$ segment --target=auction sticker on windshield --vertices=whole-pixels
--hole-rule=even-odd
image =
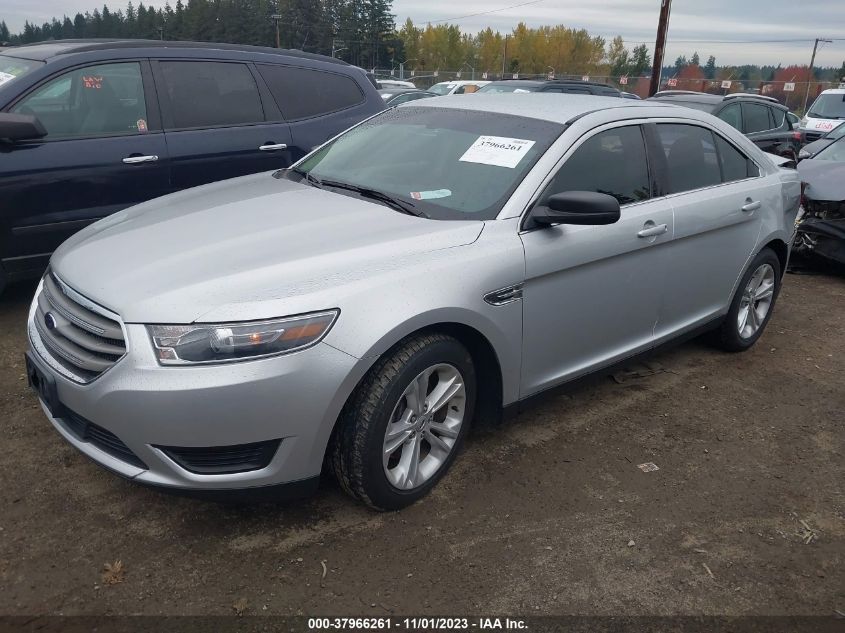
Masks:
[[[520,139],[491,136],[480,136],[459,159],[462,162],[469,162],[510,168],[514,169],[535,143],[535,141]]]
[[[15,75],[3,72],[0,72],[0,85],[1,85],[13,79],[15,79]]]

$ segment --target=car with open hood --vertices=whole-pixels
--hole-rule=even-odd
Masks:
[[[737,130],[705,113],[656,103],[609,97],[507,94],[431,98],[387,110],[325,144],[289,168],[205,185],[125,209],[75,234],[56,251],[33,299],[28,322],[27,375],[51,424],[68,442],[107,469],[139,483],[202,495],[292,495],[314,490],[325,465],[352,496],[377,509],[399,509],[427,494],[454,462],[472,423],[514,411],[542,393],[684,337],[707,332],[723,350],[746,351],[758,340],[771,317],[786,266],[801,189],[797,172],[780,168]]]

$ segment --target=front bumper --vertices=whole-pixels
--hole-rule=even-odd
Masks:
[[[43,356],[44,347],[33,343],[33,331],[30,326],[30,353],[41,371],[55,380],[55,394],[60,403],[55,418],[41,401],[46,414],[59,433],[70,443],[100,465],[120,475],[148,485],[208,493],[263,488],[287,483],[317,481],[331,431],[346,399],[365,372],[367,364],[324,343],[293,354],[235,364],[188,367],[162,367],[157,363],[145,326],[126,323],[127,354],[100,377],[86,384],[75,383],[54,370]],[[228,474],[199,474],[185,469],[159,447],[226,447],[279,439],[278,448],[265,468]],[[128,459],[102,442],[85,440],[74,427],[79,417],[114,435],[138,460]]]

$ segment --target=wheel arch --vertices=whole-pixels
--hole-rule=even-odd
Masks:
[[[773,251],[778,258],[781,268],[781,276],[785,275],[790,252],[789,247],[782,239],[778,238],[768,240],[761,249],[760,252],[767,248]]]

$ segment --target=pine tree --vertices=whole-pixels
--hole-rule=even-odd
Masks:
[[[11,38],[9,30],[5,21],[0,21],[0,43],[9,42]]]
[[[706,64],[704,68],[705,76],[708,79],[714,79],[716,74],[716,59],[714,55],[709,56]]]

